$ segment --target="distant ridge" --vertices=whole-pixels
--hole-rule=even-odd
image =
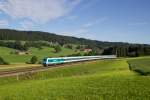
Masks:
[[[70,43],[75,44],[81,44],[93,46],[100,47],[105,48],[103,47],[118,46],[122,46],[133,45],[133,44],[121,42],[106,42],[94,40],[87,39],[74,37],[68,36],[57,35],[53,33],[44,32],[38,31],[21,31],[10,29],[0,29],[0,40],[16,40],[31,41],[36,41],[40,40],[52,42],[58,42],[60,44]],[[142,44],[145,45],[147,44]],[[135,43],[134,45],[136,45]]]

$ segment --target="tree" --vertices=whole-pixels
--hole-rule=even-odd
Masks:
[[[73,45],[71,44],[66,44],[65,47],[69,49],[73,49]]]
[[[61,47],[59,45],[54,47],[55,51],[55,53],[57,53],[61,51]]]
[[[33,56],[30,61],[32,63],[30,64],[34,64],[38,61],[38,57],[34,56]]]
[[[111,55],[116,54],[116,50],[115,47],[107,47],[109,48],[105,48],[102,54],[105,55]]]

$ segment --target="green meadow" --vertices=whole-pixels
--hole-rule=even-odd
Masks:
[[[58,53],[54,53],[54,51],[53,53],[54,49],[49,47],[43,47],[42,49],[34,48],[30,48],[28,51],[32,54],[26,55],[21,55],[11,54],[12,51],[16,51],[13,49],[4,47],[0,47],[0,56],[4,58],[5,60],[11,64],[16,63],[24,63],[30,60],[32,56],[37,56],[39,59],[40,62],[44,57],[53,57],[64,56],[74,54],[76,53],[74,50],[65,48],[62,47],[62,51]]]
[[[142,75],[150,75],[150,57],[146,57],[142,58],[144,57],[140,57],[137,59],[129,59],[128,61],[130,69]]]
[[[33,73],[28,73],[25,75],[21,75],[17,77],[14,76],[5,78],[0,78],[0,100],[149,100],[150,98],[150,77],[148,76],[144,76],[134,71],[130,70],[130,68],[128,62],[131,62],[127,59],[118,59],[114,60],[101,60],[81,63],[69,65],[65,65],[61,67],[57,68],[52,68],[48,70],[43,72]],[[149,65],[146,67],[150,67],[150,64],[146,64]],[[137,62],[142,61],[141,59]],[[138,66],[141,67],[143,66]]]

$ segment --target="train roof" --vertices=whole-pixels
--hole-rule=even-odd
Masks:
[[[101,55],[97,56],[81,56],[69,57],[55,57],[49,58],[51,57],[47,57],[44,59],[68,59],[71,58],[69,59],[74,58],[87,58],[96,57],[109,58],[117,58],[117,56],[115,55]]]

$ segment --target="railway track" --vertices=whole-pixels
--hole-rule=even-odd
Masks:
[[[47,67],[38,66],[34,67],[22,68],[4,71],[0,71],[0,77],[11,76],[23,74],[31,72],[31,73],[36,72],[48,70],[50,68],[55,67],[59,67],[63,66],[66,67],[66,65],[81,63],[82,61],[82,63],[85,62],[89,62],[102,59],[113,59],[117,57],[114,55],[109,55],[111,56],[106,55],[104,56],[88,56],[72,57],[67,57],[59,58],[61,57],[55,58],[46,58],[43,60],[43,64],[47,66]],[[48,66],[49,64],[53,66]],[[63,64],[58,64],[61,63]],[[54,65],[55,64],[57,65]]]
[[[48,69],[61,67],[65,67],[77,64],[80,64],[86,62],[93,62],[97,60],[89,60],[91,61],[87,61],[73,62],[61,64],[58,64],[46,67],[40,66],[34,67],[24,68],[16,69],[5,71],[0,71],[0,77],[5,77],[12,76],[23,75],[27,73],[34,73],[48,70]]]
[[[5,71],[0,71],[0,77],[13,76],[23,74],[30,72],[32,72],[44,69],[43,67],[32,67],[28,68],[24,68],[16,69]]]
[[[78,64],[82,62],[78,62],[74,63],[69,63],[54,65],[46,67],[41,66],[33,67],[23,68],[10,70],[2,71],[0,71],[0,77],[14,76],[18,75],[22,75],[28,73],[33,73],[43,71],[45,71],[51,68],[58,67],[63,67],[68,65],[69,67],[69,65]],[[83,61],[86,62],[88,61]]]

